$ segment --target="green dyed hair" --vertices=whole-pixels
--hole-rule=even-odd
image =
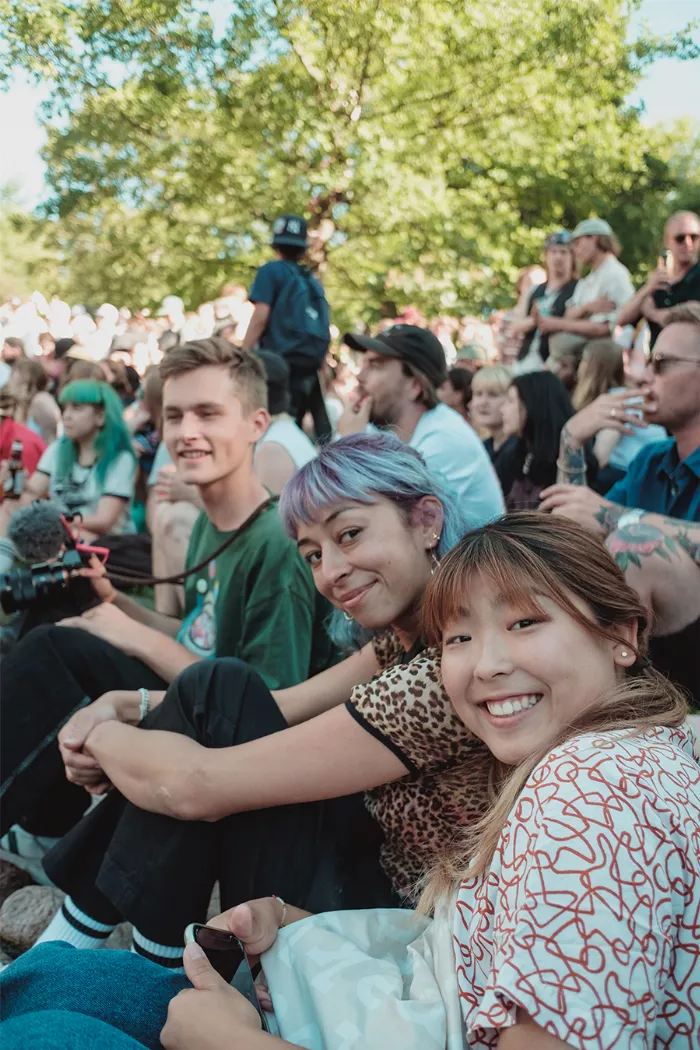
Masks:
[[[118,396],[107,383],[90,380],[77,380],[67,384],[58,396],[59,404],[91,404],[104,409],[104,423],[95,440],[94,445],[97,456],[96,476],[100,482],[104,481],[107,470],[120,454],[126,452],[135,458],[130,435],[123,419],[123,406]],[[57,477],[65,477],[70,474],[76,461],[77,453],[76,443],[71,438],[61,437],[57,452]]]

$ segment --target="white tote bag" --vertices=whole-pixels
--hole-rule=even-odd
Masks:
[[[448,907],[443,908],[434,920],[400,908],[327,913],[305,919],[281,930],[274,946],[261,959],[275,1010],[270,1026],[279,1036],[307,1050],[466,1050],[467,1044],[460,1011]]]

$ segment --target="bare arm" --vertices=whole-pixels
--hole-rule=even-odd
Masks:
[[[50,476],[37,470],[32,475],[27,482],[19,502],[19,506],[22,507],[30,504],[34,501],[48,499],[50,487]]]
[[[634,325],[640,320],[643,315],[643,307],[645,302],[652,293],[646,283],[640,288],[630,300],[619,308],[616,319],[618,325],[625,326],[630,324]]]
[[[400,759],[353,719],[345,707],[338,707],[306,722],[255,741],[229,748],[206,749],[185,736],[153,730],[143,730],[112,721],[97,726],[88,738],[84,751],[94,757],[109,779],[127,799],[140,808],[186,820],[215,821],[233,813],[342,796],[395,781],[409,772]]]
[[[274,699],[289,725],[295,725],[344,703],[348,700],[354,687],[368,682],[380,669],[371,643],[338,664],[299,684],[285,689],[273,691]]]
[[[243,349],[253,349],[258,343],[261,336],[266,329],[271,308],[270,305],[259,302],[256,304],[252,315],[244,338],[242,344]]]
[[[687,521],[668,517],[655,513],[643,512],[638,524],[645,526],[645,542],[652,548],[650,552],[669,561],[669,556],[682,549],[699,568],[700,566],[700,522]],[[595,517],[606,536],[617,529],[620,517],[631,509],[600,498],[600,509]],[[626,555],[628,560],[634,560],[634,547],[639,540],[634,531],[636,526],[631,525],[617,531],[618,538],[623,541],[625,533],[629,533],[630,553]],[[617,542],[616,549],[612,552],[619,564],[622,560],[618,555],[627,553],[617,549]]]
[[[181,621],[175,618],[148,608],[121,592],[116,591],[113,600],[114,604],[131,618],[137,622],[153,629],[174,639],[177,635],[181,625]]]
[[[564,1042],[538,1025],[522,1010],[518,1008],[515,1026],[501,1029],[497,1045],[498,1050],[571,1050],[571,1044]]]
[[[605,428],[596,435],[594,447],[594,453],[597,461],[600,467],[606,466],[609,462],[610,456],[620,440],[621,434],[616,430],[609,428]]]
[[[541,330],[550,333],[561,331],[580,335],[590,339],[608,336],[610,332],[610,321],[595,321],[584,319],[574,319],[565,316],[560,318],[550,317],[545,319],[540,325]]]
[[[82,518],[82,530],[95,536],[101,536],[109,534],[117,524],[124,512],[126,501],[120,497],[104,495],[99,501],[94,513]]]
[[[275,495],[279,495],[286,484],[296,472],[296,467],[289,453],[277,442],[269,441],[260,445],[256,451],[254,461],[254,469],[261,483]]]

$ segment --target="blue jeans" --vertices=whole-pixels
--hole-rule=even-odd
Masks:
[[[165,1023],[169,1001],[181,990],[192,986],[187,978],[129,952],[108,950],[80,950],[61,942],[48,942],[31,949],[0,974],[0,1046],[5,1050],[69,1050],[161,1050],[160,1033]]]

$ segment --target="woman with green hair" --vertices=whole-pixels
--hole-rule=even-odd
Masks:
[[[64,511],[82,514],[83,537],[89,540],[101,535],[134,532],[131,514],[136,464],[130,436],[122,416],[123,407],[117,394],[105,383],[92,380],[77,380],[68,384],[58,396],[62,408],[63,435],[47,448],[28,483],[22,502],[26,503],[35,499],[49,499],[60,505]]]

